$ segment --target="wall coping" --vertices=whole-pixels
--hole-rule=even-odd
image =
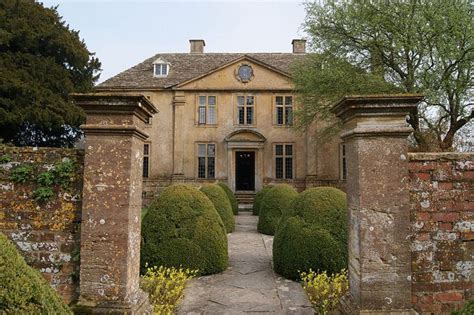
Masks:
[[[68,152],[79,155],[84,155],[84,149],[76,148],[69,148],[47,147],[35,147],[27,146],[29,147],[24,147],[10,146],[6,145],[4,146],[0,146],[0,152],[26,153],[37,154],[41,154],[55,152]]]
[[[474,160],[474,152],[409,152],[408,155],[410,161],[427,161],[448,160]]]

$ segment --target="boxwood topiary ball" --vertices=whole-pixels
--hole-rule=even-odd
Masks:
[[[221,182],[217,184],[225,191],[225,192],[231,204],[233,213],[235,215],[239,214],[238,213],[238,202],[234,194],[230,188],[224,183]]]
[[[279,226],[274,238],[273,249],[273,256],[274,268],[277,273],[289,279],[299,279],[299,273],[311,269],[317,271],[321,271],[325,270],[329,273],[334,273],[345,267],[345,261],[337,242],[328,231],[315,224],[307,223],[299,217],[290,217]]]
[[[227,240],[223,223],[212,203],[204,194],[197,189],[188,185],[173,185],[165,189],[159,197],[152,202],[142,224],[141,268],[143,273],[147,266],[169,266],[198,269],[200,274],[211,274],[220,272],[226,269],[228,263]]]
[[[298,195],[294,188],[286,184],[277,184],[265,194],[261,203],[259,214],[258,226],[257,227],[259,232],[268,235],[274,235],[281,217],[288,212],[292,211],[291,203]]]
[[[255,195],[253,206],[253,207],[252,211],[254,215],[259,215],[261,205],[263,198],[268,191],[275,186],[272,185],[268,185],[264,187]]]
[[[39,272],[27,265],[25,261],[12,242],[8,240],[4,234],[0,233],[0,313],[13,314],[72,314],[71,310],[67,306],[54,290],[39,273]]]
[[[230,233],[234,231],[235,227],[235,221],[230,202],[225,192],[219,185],[215,184],[211,184],[202,186],[201,191],[210,199],[218,213],[225,227],[226,233]]]
[[[338,243],[340,246],[345,258],[347,259],[347,233],[348,223],[346,194],[342,191],[336,188],[330,187],[318,187],[305,190],[293,201],[293,215],[301,218],[307,223],[315,224],[327,230]]]

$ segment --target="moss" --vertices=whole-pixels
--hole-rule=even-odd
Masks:
[[[338,189],[330,187],[310,188],[302,193],[292,202],[293,210],[286,212],[282,219],[275,235],[273,256],[275,271],[288,278],[297,279],[299,271],[304,272],[310,269],[335,273],[347,267],[347,211],[346,194]]]
[[[187,185],[174,185],[165,189],[159,197],[152,202],[142,224],[141,272],[146,272],[146,266],[165,266],[198,269],[200,274],[212,274],[225,270],[228,264],[227,241],[223,223],[212,203],[204,194],[195,188]]]
[[[39,273],[28,265],[18,251],[13,243],[8,240],[4,234],[0,233],[0,270],[0,313],[15,314],[72,314],[69,308]]]
[[[216,209],[225,227],[226,233],[230,233],[234,231],[235,227],[235,221],[230,202],[225,192],[219,185],[215,184],[210,184],[202,187],[201,190],[211,201]]]
[[[225,192],[231,204],[232,210],[234,215],[237,215],[238,213],[238,203],[237,199],[231,189],[224,183],[221,182],[217,184],[225,191]]]
[[[291,210],[291,203],[298,195],[294,188],[286,184],[278,184],[267,192],[264,196],[261,204],[258,223],[258,232],[269,235],[274,235],[281,217],[287,212]]]
[[[263,187],[255,196],[253,206],[253,207],[252,211],[254,215],[259,215],[261,205],[263,198],[268,191],[275,186],[272,185],[270,185]]]

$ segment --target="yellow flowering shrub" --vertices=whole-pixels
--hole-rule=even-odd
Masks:
[[[164,315],[173,314],[177,305],[181,298],[187,281],[195,277],[198,271],[187,269],[161,266],[156,268],[156,266],[147,269],[145,275],[141,277],[140,285],[141,289],[148,293],[150,302],[153,306],[154,314]]]
[[[326,271],[319,273],[314,272],[310,268],[309,272],[302,272],[301,275],[302,284],[317,314],[327,314],[337,308],[340,299],[348,290],[349,286],[348,281],[347,272],[344,268],[338,274],[328,275]]]

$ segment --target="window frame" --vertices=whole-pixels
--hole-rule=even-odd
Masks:
[[[295,144],[291,142],[278,142],[273,144],[273,164],[274,168],[273,173],[275,180],[288,181],[295,179],[296,171],[296,163]],[[282,172],[283,177],[277,177],[277,158],[282,158]],[[287,158],[291,158],[291,177],[287,177],[286,162]],[[283,146],[283,150],[282,155],[277,155],[277,146]],[[287,146],[291,146],[291,155],[287,155]]]
[[[239,126],[255,126],[257,123],[257,112],[256,114],[257,106],[257,94],[249,92],[242,92],[234,94],[234,108],[235,112],[234,117],[234,125]],[[247,123],[248,119],[248,108],[253,108],[252,119],[252,123]],[[240,108],[242,107],[244,111],[243,114],[244,122],[242,125],[240,122]],[[252,96],[253,100],[253,105],[247,105],[247,98]],[[244,97],[244,102],[243,106],[240,106],[238,101],[239,97]]]
[[[339,152],[340,176],[340,180],[347,180],[347,148],[345,143],[341,143],[339,148]]]
[[[200,127],[214,127],[218,125],[218,96],[215,94],[197,94],[196,97],[196,112],[195,110],[196,115],[195,124]],[[201,117],[200,112],[202,107],[200,101],[201,96],[206,98],[206,100],[204,108],[204,118],[205,122],[201,122]],[[214,123],[210,123],[209,120],[210,115],[209,114],[209,109],[213,107],[214,109]],[[210,97],[214,97],[215,101],[215,105],[209,105],[209,99]]]
[[[156,77],[166,77],[168,76],[170,71],[170,67],[169,63],[160,62],[158,63],[154,63],[153,66],[153,76]],[[166,70],[166,74],[163,74],[163,68],[164,66]],[[159,66],[160,71],[161,72],[157,73],[157,69]]]
[[[199,180],[215,180],[216,178],[217,153],[217,143],[213,142],[196,142],[196,145],[195,162],[197,158],[196,171],[196,178]],[[204,157],[205,164],[204,177],[200,177],[200,158],[201,158]],[[209,169],[210,165],[209,160],[210,157],[214,158],[213,163],[213,175],[211,178]],[[205,156],[201,156],[199,152],[199,146],[201,145],[205,145]],[[214,146],[214,154],[213,156],[209,156],[209,148],[210,144]]]
[[[273,103],[274,107],[273,112],[273,125],[279,127],[292,127],[294,124],[295,99],[294,95],[290,94],[275,94],[273,98]],[[282,117],[283,123],[280,124],[278,121],[278,109],[281,108],[282,110]],[[287,98],[290,97],[291,99],[291,106],[287,105],[286,104],[286,98]],[[277,99],[278,97],[282,97],[282,104],[280,105],[277,104]],[[291,112],[288,116],[286,111],[287,107],[291,109]],[[286,123],[289,115],[291,119],[290,123]]]
[[[151,150],[151,143],[149,142],[145,142],[143,146],[143,152],[142,171],[142,178],[144,179],[148,179],[150,176],[150,168],[151,162],[150,164]],[[145,161],[147,161],[146,166],[146,173],[145,170]],[[144,150],[147,146],[148,150]]]

